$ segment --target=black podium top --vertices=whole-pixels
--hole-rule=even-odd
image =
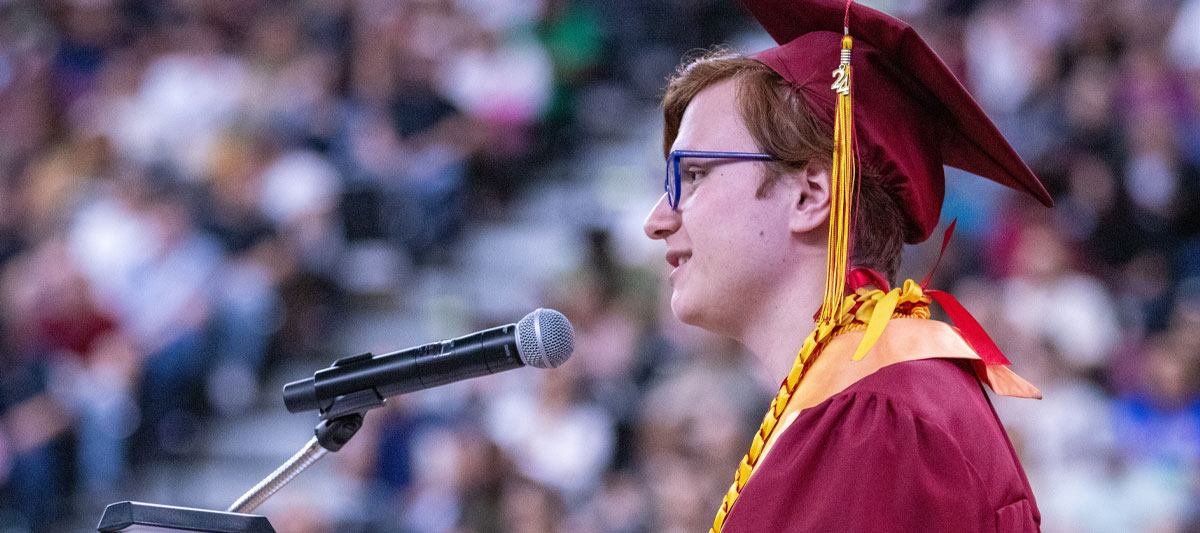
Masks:
[[[265,516],[233,513],[126,501],[108,505],[97,528],[100,533],[157,533],[180,532],[220,533],[276,533]]]

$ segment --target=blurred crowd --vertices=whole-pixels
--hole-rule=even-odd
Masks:
[[[148,469],[197,456],[213,428],[256,410],[282,412],[275,384],[282,368],[317,368],[355,352],[356,318],[375,310],[450,336],[520,318],[466,285],[516,286],[569,316],[576,329],[576,353],[557,371],[509,373],[396,399],[370,415],[360,436],[335,457],[338,473],[363,495],[353,508],[269,514],[280,532],[599,531],[704,531],[774,389],[740,346],[678,323],[665,307],[663,254],[636,229],[661,190],[657,100],[669,72],[694,48],[726,43],[754,52],[771,43],[733,0],[645,2],[622,0],[0,0],[0,531],[59,531],[95,523],[105,503],[138,498],[137,481]],[[994,184],[950,170],[943,222],[959,221],[932,283],[957,295],[1046,399],[996,402],[1029,474],[1048,531],[1190,531],[1200,527],[1200,130],[1200,0],[899,0],[867,3],[909,20],[953,68],[1050,190],[1058,205],[1050,211]],[[471,236],[523,223],[569,236],[526,245],[528,275],[469,280],[512,250],[472,252]],[[938,244],[906,249],[904,273],[919,280],[934,266]],[[527,207],[548,198],[559,207],[540,219]],[[444,290],[417,295],[423,279]]]

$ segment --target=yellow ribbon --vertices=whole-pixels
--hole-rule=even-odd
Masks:
[[[851,359],[857,361],[861,360],[881,336],[897,307],[901,304],[913,304],[923,301],[924,295],[921,286],[912,280],[906,280],[902,288],[897,288],[885,293],[880,290],[867,291],[860,288],[855,299],[861,304],[854,316],[855,319],[867,324],[864,336]]]

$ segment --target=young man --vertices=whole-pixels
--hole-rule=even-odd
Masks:
[[[714,531],[1036,531],[1041,518],[1025,475],[981,383],[1004,395],[1039,397],[1037,390],[1010,371],[1004,358],[970,316],[951,297],[910,281],[892,290],[902,244],[926,241],[937,224],[944,184],[943,163],[955,166],[1024,191],[1050,206],[1050,196],[940,60],[907,25],[877,11],[832,0],[747,0],[747,6],[781,45],[749,58],[717,53],[685,64],[670,82],[664,100],[667,190],[644,224],[648,237],[665,241],[672,288],[671,310],[683,321],[742,341],[782,384],[716,515]],[[928,319],[932,299],[939,302],[961,330]]]

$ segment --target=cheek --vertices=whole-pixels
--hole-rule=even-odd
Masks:
[[[758,285],[766,278],[770,278],[776,274],[783,265],[782,251],[787,245],[785,232],[768,225],[772,221],[753,220],[742,226],[730,227],[721,242],[711,243],[715,252],[721,256],[721,266],[732,276],[731,282],[743,284],[744,289],[749,285]]]
[[[787,245],[788,235],[786,213],[776,203],[754,199],[755,190],[748,186],[729,190],[706,190],[701,186],[689,200],[690,205],[684,210],[680,232],[685,233],[691,245],[696,266],[708,275],[735,276],[752,275],[754,270],[772,266],[772,260],[777,262],[780,251]],[[739,179],[752,184],[755,176],[729,176],[728,179]]]
[[[754,276],[764,266],[764,261],[771,256],[777,245],[765,231],[761,231],[757,228],[739,226],[730,224],[717,228],[710,228],[702,233],[698,230],[692,233],[693,252],[698,272],[710,277],[717,276],[736,284],[738,279]]]

